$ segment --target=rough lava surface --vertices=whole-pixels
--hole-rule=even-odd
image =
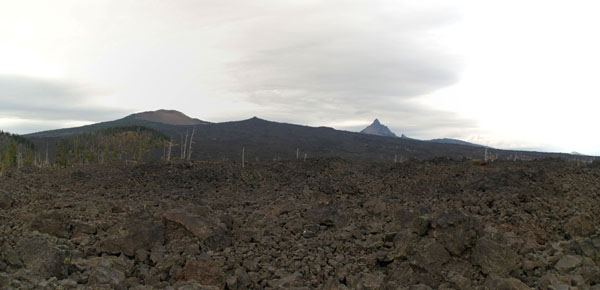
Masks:
[[[329,159],[300,161],[247,163],[245,168],[233,163],[182,163],[27,170],[7,173],[0,180],[0,289],[531,289],[600,289],[600,168],[599,164],[581,165],[555,160],[482,164],[444,159],[398,163],[376,163]]]

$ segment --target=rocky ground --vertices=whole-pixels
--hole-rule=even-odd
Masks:
[[[72,168],[63,170],[36,170],[8,173],[0,178],[0,289],[383,289],[600,289],[600,164],[582,165],[554,160],[482,164],[441,159],[390,164],[327,159],[321,160],[251,163],[244,168],[232,163],[184,163]]]

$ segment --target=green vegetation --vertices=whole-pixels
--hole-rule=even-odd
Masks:
[[[101,164],[113,162],[120,160],[131,160],[137,162],[151,162],[153,158],[152,151],[164,148],[169,144],[169,137],[157,130],[141,126],[125,126],[106,128],[73,137],[61,139],[56,145],[56,151],[54,157],[54,167],[65,167],[80,164]],[[35,148],[34,144],[28,139],[18,135],[0,131],[0,174],[11,168],[18,168],[49,165],[47,148],[42,148],[43,153]],[[41,156],[45,157],[43,162]]]
[[[55,164],[59,167],[64,167],[76,164],[91,164],[89,163],[103,164],[106,162],[115,162],[122,159],[131,160],[138,162],[152,161],[152,150],[165,147],[168,142],[169,138],[159,131],[141,126],[126,126],[101,129],[97,131],[62,140],[57,144],[57,148]]]
[[[33,165],[35,161],[35,148],[32,142],[25,138],[16,134],[12,134],[8,132],[0,131],[0,174],[10,168],[20,168]]]

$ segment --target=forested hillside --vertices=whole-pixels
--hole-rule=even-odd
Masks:
[[[35,146],[33,142],[26,138],[18,135],[0,131],[0,142],[1,172],[14,168],[51,166],[56,167],[66,167],[78,164],[101,164],[113,162],[120,160],[130,160],[136,162],[146,162],[165,157],[166,151],[169,146],[170,138],[157,130],[141,126],[123,126],[117,127],[105,128],[75,136],[46,141]]]
[[[168,146],[169,138],[159,131],[149,128],[141,126],[127,126],[119,127],[107,128],[73,137],[61,139],[56,146],[56,166],[63,167],[76,164],[88,164],[92,163],[99,164],[125,159],[129,159],[137,162],[153,160],[153,153],[156,149]]]
[[[36,158],[34,155],[35,149],[34,144],[29,140],[16,134],[12,134],[8,132],[0,131],[0,156],[1,160],[0,169],[0,173],[10,168],[20,167],[34,165]]]

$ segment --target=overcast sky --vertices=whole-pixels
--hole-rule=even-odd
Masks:
[[[595,128],[600,122],[600,41],[597,30],[600,25],[598,1],[551,1],[545,0],[509,1],[411,1],[397,0],[337,1],[285,0],[221,1],[188,0],[140,1],[19,0],[0,2],[0,129],[21,134],[120,118],[135,112],[160,109],[175,109],[195,118],[215,122],[246,119],[255,116],[275,121],[358,131],[377,118],[396,133],[420,139],[455,138],[500,148],[527,148],[540,150],[600,154],[600,135]]]

